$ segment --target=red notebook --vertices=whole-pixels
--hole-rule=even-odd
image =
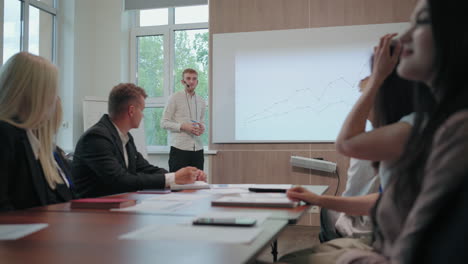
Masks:
[[[82,208],[101,209],[122,208],[134,205],[136,204],[136,200],[129,199],[111,198],[87,198],[83,199],[71,200],[71,208]]]

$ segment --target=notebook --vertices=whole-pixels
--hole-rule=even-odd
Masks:
[[[122,208],[134,205],[136,204],[136,200],[129,199],[111,198],[87,198],[83,199],[71,200],[71,208],[74,209],[80,208],[95,209],[105,209],[118,208]]]
[[[289,189],[293,186],[290,184],[255,184],[248,188],[249,191],[254,192],[265,192],[269,193],[274,192],[282,193],[286,193],[288,189]]]
[[[212,205],[217,206],[235,206],[258,207],[266,207],[289,208],[293,208],[299,205],[299,202],[295,202],[288,199],[284,193],[248,193],[244,194],[240,194],[239,196],[225,196],[216,200],[212,200]]]
[[[183,190],[200,189],[210,189],[210,185],[207,183],[203,181],[196,181],[195,183],[191,184],[172,184],[171,186],[171,190]]]

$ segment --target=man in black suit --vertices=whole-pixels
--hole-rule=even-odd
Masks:
[[[206,176],[204,172],[193,167],[185,167],[174,173],[170,173],[166,170],[149,164],[137,150],[129,130],[138,127],[143,116],[146,94],[142,88],[130,83],[123,83],[114,87],[109,95],[108,108],[109,115],[104,114],[100,121],[85,132],[81,137],[77,144],[73,160],[72,172],[79,197],[95,197],[145,189],[160,189],[169,187],[172,183],[181,184],[188,184],[200,179],[204,181]]]

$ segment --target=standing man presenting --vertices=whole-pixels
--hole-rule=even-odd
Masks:
[[[198,84],[198,73],[193,69],[188,68],[183,71],[181,83],[184,85],[185,89],[174,94],[170,97],[164,111],[161,123],[161,127],[170,131],[171,135],[171,145],[169,161],[169,165],[170,171],[175,171],[186,166],[193,166],[203,171],[204,160],[203,145],[200,136],[204,133],[205,129],[204,123],[206,104],[204,100],[194,92]]]

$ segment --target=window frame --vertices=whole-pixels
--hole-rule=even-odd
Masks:
[[[58,4],[58,0],[53,0],[53,7],[43,2],[36,0],[18,0],[21,4],[21,21],[20,44],[20,51],[29,51],[29,7],[32,6],[36,8],[40,11],[42,11],[52,15],[53,20],[52,27],[52,54],[52,63],[56,64],[57,60],[57,24]],[[4,34],[3,30],[4,20],[4,0],[0,0],[0,21],[2,21],[2,25],[0,31],[0,65],[4,64],[3,63],[3,48]]]
[[[172,77],[174,71],[175,61],[175,32],[182,30],[201,30],[205,29],[209,31],[209,22],[193,23],[175,24],[175,7],[168,7],[168,25],[148,26],[140,27],[140,11],[136,11],[135,22],[136,26],[131,29],[130,36],[130,81],[133,83],[137,83],[137,69],[138,47],[137,38],[139,37],[161,35],[163,36],[164,58],[164,73],[163,96],[159,97],[148,97],[146,100],[146,108],[164,108],[169,97],[173,94],[177,80]],[[147,145],[147,149],[149,153],[165,153],[169,151],[170,147],[170,133],[168,136],[168,145]],[[209,107],[208,102],[206,102],[206,106]]]

